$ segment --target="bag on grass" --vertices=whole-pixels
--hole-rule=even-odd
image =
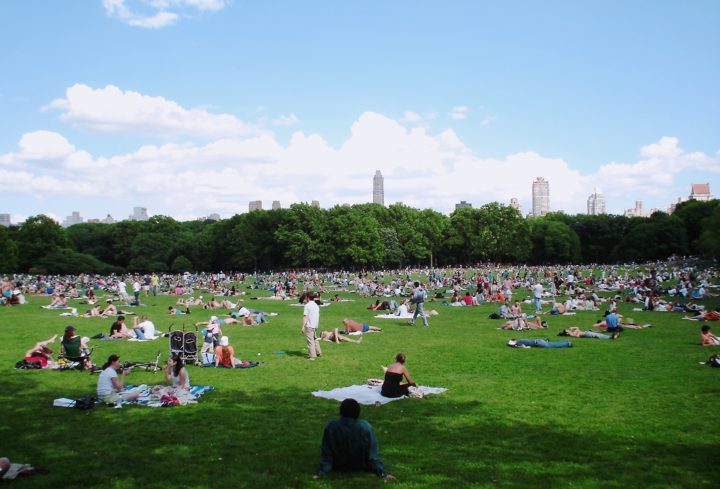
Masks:
[[[97,399],[91,396],[87,397],[83,397],[75,399],[73,406],[78,409],[85,410],[94,408]]]

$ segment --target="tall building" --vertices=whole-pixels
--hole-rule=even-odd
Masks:
[[[384,207],[384,180],[381,171],[377,170],[373,178],[373,203],[383,205]]]
[[[635,201],[635,207],[631,209],[626,209],[624,212],[624,216],[631,217],[646,217],[646,214],[643,208],[643,201]]]
[[[455,206],[455,210],[457,210],[463,208],[472,208],[472,204],[467,202],[463,200],[459,203],[456,203]]]
[[[691,193],[689,197],[690,200],[707,201],[711,200],[714,198],[710,191],[710,187],[709,183],[699,184],[693,183],[691,187]]]
[[[281,209],[281,206],[280,201],[276,200],[275,199],[272,203],[272,209],[274,210]]]
[[[590,195],[587,200],[587,214],[594,215],[605,214],[606,210],[606,204],[604,195],[596,189],[595,189],[593,194]]]
[[[73,211],[71,215],[66,217],[62,224],[63,227],[69,227],[73,225],[78,224],[83,222],[83,218],[80,215],[78,211]]]
[[[532,191],[532,203],[533,209],[531,214],[535,217],[541,217],[546,215],[549,211],[549,199],[550,201],[549,182],[543,177],[539,177],[533,182]]]
[[[113,217],[109,214],[105,218],[100,221],[105,224],[112,224],[116,222]]]
[[[318,200],[312,200],[311,205],[312,206],[318,208],[320,207],[320,204]]]
[[[134,207],[133,210],[133,214],[129,216],[128,220],[135,221],[146,221],[149,219],[147,211],[147,208],[141,207]]]
[[[11,226],[10,214],[0,214],[0,225],[7,227]]]
[[[256,200],[254,201],[250,201],[249,204],[249,211],[251,212],[255,210],[262,210],[262,201],[260,200]]]
[[[522,211],[521,206],[518,200],[518,199],[513,197],[513,198],[510,199],[510,207],[516,209],[522,216]]]

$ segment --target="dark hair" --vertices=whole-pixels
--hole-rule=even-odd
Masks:
[[[70,325],[65,328],[65,332],[63,336],[63,341],[68,341],[73,338],[73,333],[76,329],[72,326]]]
[[[419,281],[415,281],[414,284],[415,287],[419,287],[420,286],[420,282]]]
[[[121,316],[118,316],[117,320],[118,322],[123,321],[126,319],[124,315],[119,315]]]
[[[405,354],[401,353],[398,353],[395,358],[395,360],[399,363],[404,364],[406,360],[406,358]]]
[[[175,377],[179,376],[180,372],[184,366],[184,363],[182,357],[177,353],[172,354],[172,359],[174,363],[173,369]]]
[[[360,412],[360,405],[356,400],[351,398],[347,398],[341,402],[339,410],[340,412],[340,416],[354,419],[358,419]]]
[[[704,325],[701,327],[701,331],[704,333],[706,333],[710,331],[710,326],[706,325]]]
[[[107,362],[101,367],[103,371],[104,370],[110,366],[113,363],[119,360],[120,357],[116,354],[113,354],[109,356]]]

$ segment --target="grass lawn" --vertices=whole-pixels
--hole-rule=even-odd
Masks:
[[[428,328],[399,321],[374,319],[366,299],[321,308],[321,329],[339,327],[344,316],[385,328],[381,334],[366,334],[362,345],[323,343],[323,358],[307,362],[304,338],[299,331],[303,309],[274,301],[251,301],[247,296],[245,305],[280,314],[261,327],[224,326],[239,358],[266,362],[262,367],[234,371],[188,367],[192,383],[216,387],[196,405],[162,409],[131,406],[120,409],[101,407],[86,411],[52,407],[53,398],[92,395],[98,378],[82,372],[16,371],[13,366],[37,340],[46,339],[73,323],[83,337],[109,331],[110,319],[59,318],[58,312],[40,309],[49,298],[31,298],[29,305],[0,309],[0,456],[50,469],[48,474],[14,480],[12,487],[318,487],[381,487],[384,483],[372,474],[333,474],[319,482],[311,479],[317,468],[323,426],[337,416],[338,403],[310,396],[310,391],[364,383],[369,377],[382,377],[380,366],[390,364],[398,351],[406,353],[408,369],[419,384],[449,388],[445,394],[393,402],[381,407],[364,406],[360,415],[374,425],[386,469],[398,478],[397,487],[616,488],[717,488],[720,435],[716,411],[720,392],[720,370],[697,364],[719,349],[699,347],[700,322],[682,321],[677,313],[630,312],[632,306],[621,304],[620,312],[654,328],[624,332],[617,341],[573,339],[573,349],[514,349],[504,346],[510,337],[553,338],[564,326],[589,326],[601,313],[579,311],[576,316],[548,317],[550,330],[519,333],[496,330],[501,323],[487,318],[497,305],[463,308],[443,307],[436,301],[425,305],[440,312]],[[90,341],[98,346],[93,359],[99,365],[113,352],[130,361],[152,361],[159,350],[166,360],[170,346],[165,338],[148,343]],[[170,325],[209,320],[209,312],[195,309],[190,316],[169,317],[166,312],[175,296],[142,297],[147,305],[136,310],[149,316],[162,332]],[[162,373],[134,372],[127,379],[133,383],[163,383]],[[705,305],[716,307],[720,301],[707,300]]]

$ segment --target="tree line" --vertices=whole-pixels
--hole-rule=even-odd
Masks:
[[[340,269],[389,268],[432,264],[437,266],[494,262],[535,264],[608,263],[664,259],[672,255],[702,254],[710,258],[720,257],[720,200],[706,202],[690,201],[680,204],[673,214],[658,212],[646,218],[611,215],[572,215],[552,213],[540,218],[524,219],[515,208],[492,202],[479,208],[461,208],[448,216],[429,209],[421,210],[398,204],[387,207],[367,204],[322,209],[304,204],[296,204],[286,209],[252,211],[223,220],[179,222],[167,216],[155,216],[146,221],[124,221],[113,224],[78,224],[64,229],[46,215],[33,216],[20,225],[0,229],[0,273],[165,272],[236,270],[241,271],[320,268]]]

